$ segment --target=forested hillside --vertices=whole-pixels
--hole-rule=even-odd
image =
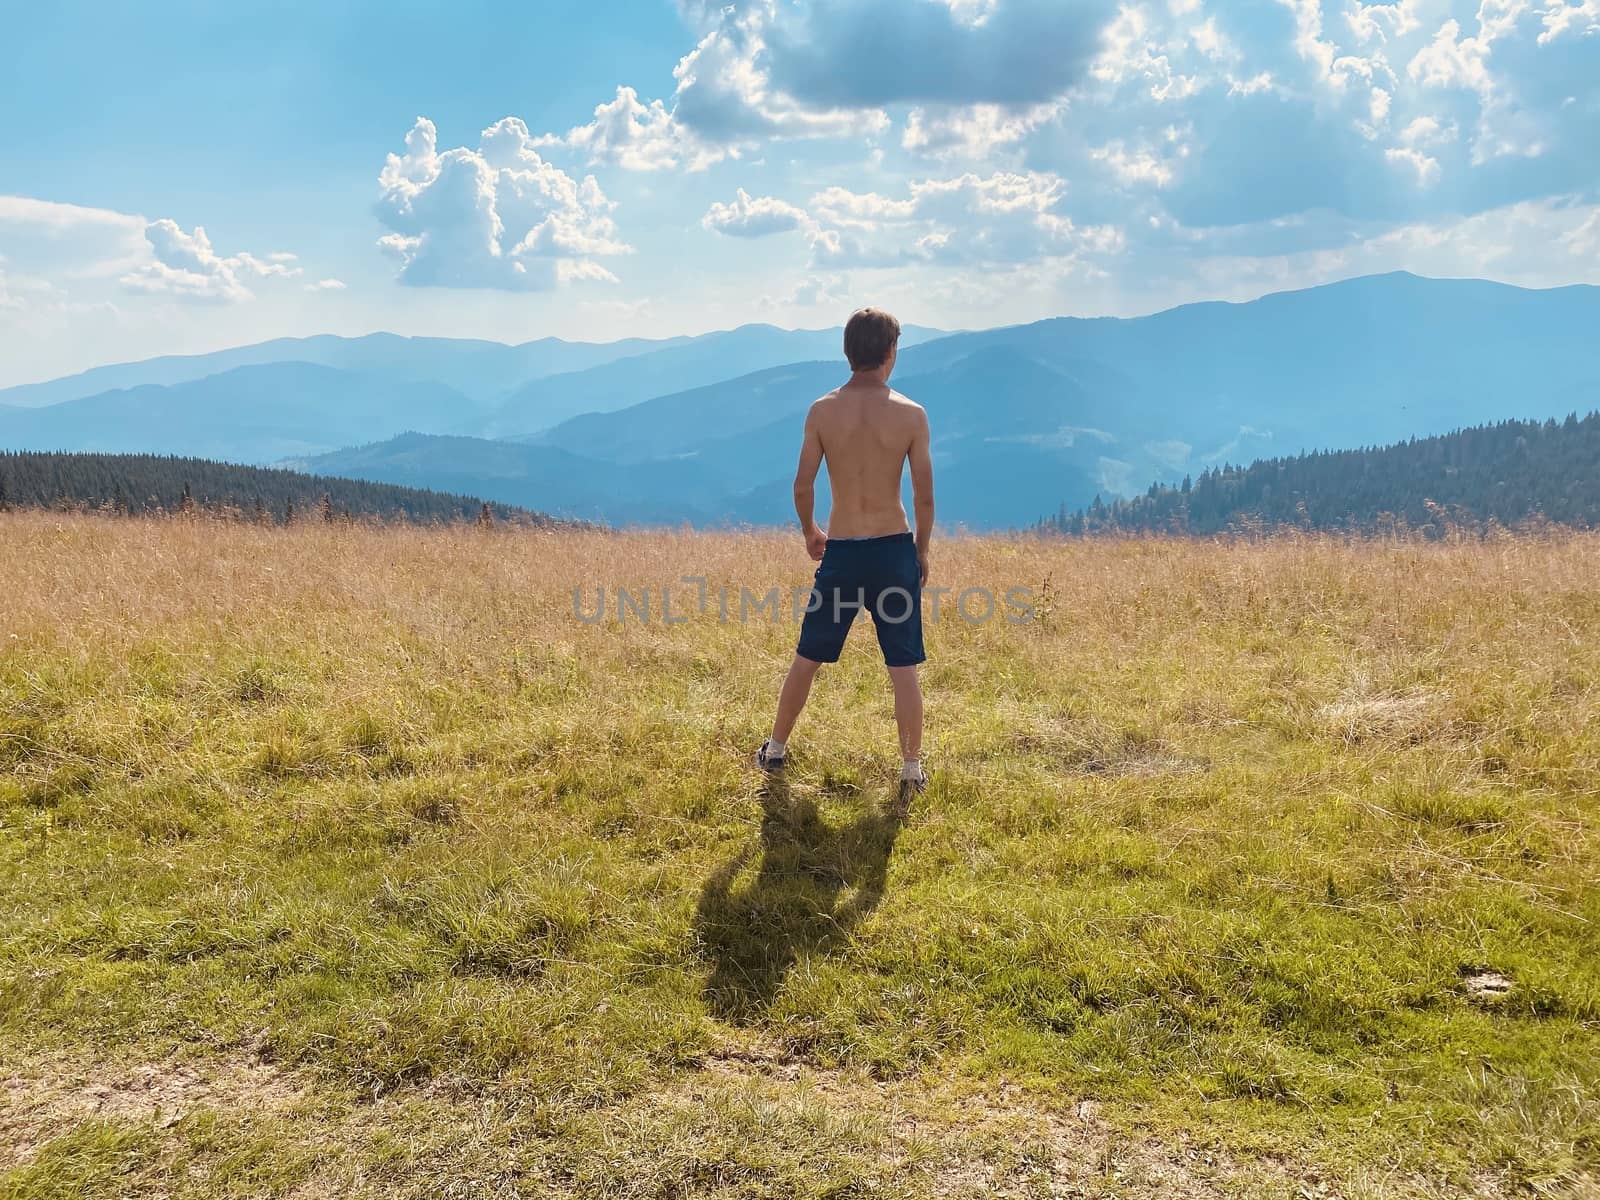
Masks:
[[[1153,485],[1145,495],[1072,512],[1063,510],[1039,523],[1041,531],[1070,534],[1118,531],[1211,534],[1254,525],[1369,531],[1401,525],[1412,528],[1513,525],[1536,518],[1581,528],[1600,526],[1600,412],[1561,421],[1507,421],[1380,448],[1317,452],[1208,470],[1176,487]]]
[[[476,498],[384,484],[183,457],[0,451],[0,511],[10,507],[107,508],[121,513],[175,512],[191,507],[206,510],[238,509],[246,517],[279,523],[305,516],[370,516],[418,521],[450,521],[481,518],[485,503]],[[553,523],[551,518],[509,505],[489,504],[492,517],[536,524]]]

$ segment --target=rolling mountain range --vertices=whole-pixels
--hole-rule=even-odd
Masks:
[[[837,356],[841,331],[782,330],[760,324],[729,331],[656,342],[634,339],[603,345],[545,340],[518,345],[376,334],[361,338],[284,339],[212,354],[98,368],[70,378],[0,391],[0,448],[64,451],[144,451],[193,454],[268,464],[284,457],[318,453],[407,431],[494,436],[533,435],[579,413],[617,409],[657,396],[821,354]],[[939,334],[934,330],[907,329],[907,345]]]
[[[712,333],[644,354],[626,356],[594,368],[534,379],[507,395],[479,432],[488,437],[532,436],[564,420],[587,413],[615,411],[670,393],[701,387],[758,372],[775,365],[826,359],[840,361],[842,330],[786,330],[752,324],[732,331]],[[938,331],[909,326],[902,330],[902,343],[909,348],[943,335]]]
[[[166,386],[149,384],[38,407],[0,410],[0,449],[174,454],[261,464],[418,428],[449,429],[483,408],[458,391],[437,382],[407,380],[304,363],[290,362],[235,368],[210,377]]]
[[[143,386],[187,383],[243,367],[292,362],[441,383],[481,400],[490,400],[534,378],[596,366],[627,355],[651,352],[687,340],[675,339],[660,342],[632,339],[605,344],[569,343],[551,337],[515,346],[471,339],[415,338],[378,333],[356,338],[324,335],[306,338],[284,338],[203,355],[161,357],[140,362],[97,367],[70,377],[0,390],[0,405],[34,407]]]
[[[1600,287],[1535,291],[1475,280],[1433,280],[1393,273],[1269,296],[1249,303],[1199,303],[1140,318],[1065,318],[972,333],[907,332],[893,383],[931,413],[941,521],[978,528],[1024,526],[1065,503],[1068,511],[1226,463],[1307,450],[1381,444],[1509,418],[1543,419],[1600,405]],[[746,328],[624,350],[604,362],[532,376],[501,392],[464,368],[423,377],[347,356],[345,366],[260,363],[177,384],[156,384],[30,409],[0,410],[0,448],[180,450],[256,463],[284,459],[317,472],[477,495],[567,516],[622,522],[769,523],[790,520],[789,487],[805,410],[816,396],[845,380],[838,333]],[[474,342],[446,351],[429,342],[430,362],[484,361],[528,350]]]

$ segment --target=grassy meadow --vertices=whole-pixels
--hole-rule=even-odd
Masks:
[[[1290,1197],[1594,1196],[1600,1182],[1600,536],[1558,534],[1452,544],[1287,537],[1244,543],[958,539],[935,544],[934,585],[1033,589],[1036,620],[929,625],[927,793],[899,814],[891,698],[869,629],[821,676],[779,782],[750,768],[797,632],[791,620],[719,620],[716,589],[804,586],[810,570],[797,536],[245,524],[0,514],[0,1197]],[[674,585],[674,624],[616,619],[613,588]],[[607,588],[607,620],[574,617],[573,588]],[[694,614],[681,575],[708,579],[709,611]]]

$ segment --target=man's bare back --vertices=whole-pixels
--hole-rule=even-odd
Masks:
[[[924,585],[927,580],[929,548],[934,515],[929,426],[925,410],[887,385],[898,355],[892,345],[883,361],[874,368],[853,371],[850,381],[813,403],[806,420],[795,486],[796,509],[811,557],[820,561],[828,539],[887,536],[908,531],[909,526],[901,497],[902,468],[909,461],[916,509],[915,542]],[[833,502],[826,530],[813,521],[813,480],[825,460]]]
[[[815,402],[808,417],[808,433],[814,433],[827,468],[832,501],[828,525],[830,538],[874,537],[904,532],[910,527],[902,501],[902,469],[922,436],[924,447],[928,421],[923,408],[883,384],[851,381]]]

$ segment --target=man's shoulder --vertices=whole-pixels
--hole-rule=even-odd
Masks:
[[[899,391],[891,390],[890,395],[892,401],[918,413],[922,413],[924,411],[921,405],[911,399]]]

